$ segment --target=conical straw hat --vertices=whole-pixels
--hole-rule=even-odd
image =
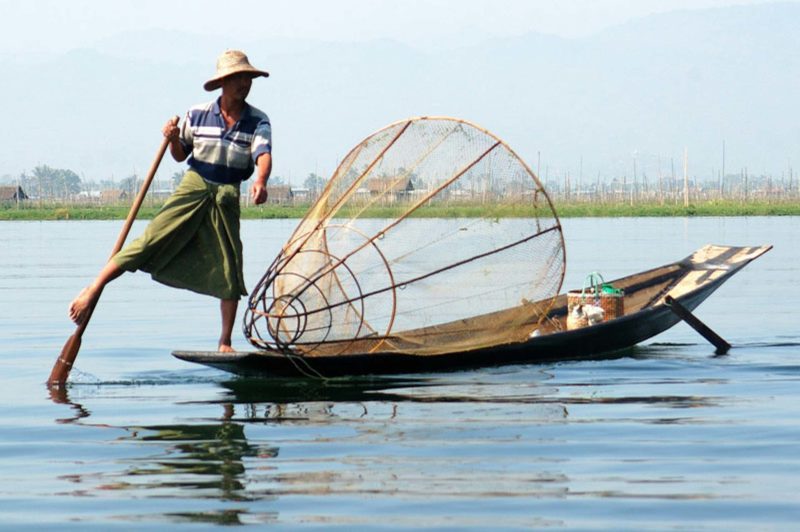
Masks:
[[[221,86],[221,80],[226,77],[235,74],[244,72],[251,73],[253,78],[261,76],[266,77],[270,76],[268,72],[257,69],[250,64],[246,55],[242,52],[238,50],[228,50],[221,54],[218,59],[216,65],[216,73],[214,77],[205,82],[203,86],[206,91],[213,91]]]

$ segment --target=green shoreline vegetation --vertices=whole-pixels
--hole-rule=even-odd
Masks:
[[[658,217],[729,216],[800,216],[800,201],[782,201],[750,200],[746,202],[717,200],[691,204],[687,207],[681,204],[639,203],[632,205],[627,203],[573,202],[561,202],[554,205],[560,218],[590,217]],[[110,206],[55,204],[48,206],[10,204],[0,204],[0,221],[25,220],[121,220],[126,219],[130,206],[122,204]],[[526,205],[502,204],[485,205],[477,204],[423,206],[412,216],[422,218],[465,218],[488,217],[505,218],[524,217],[529,215],[530,207]],[[306,214],[309,205],[270,205],[262,206],[242,206],[242,219],[300,219]],[[389,206],[371,206],[362,213],[360,217],[373,218],[394,218],[403,211],[403,205]],[[161,205],[143,205],[137,219],[151,219]],[[348,216],[349,212],[341,212],[341,216]]]

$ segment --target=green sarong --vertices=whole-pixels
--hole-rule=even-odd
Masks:
[[[153,279],[168,286],[182,288],[223,299],[238,299],[247,293],[243,278],[242,244],[240,238],[239,185],[219,185],[207,182],[198,174],[190,169],[184,176],[180,184],[146,228],[144,234],[122,249],[112,260],[122,269],[128,271],[140,270],[150,273]]]

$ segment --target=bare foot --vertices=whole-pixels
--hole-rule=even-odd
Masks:
[[[75,299],[70,303],[68,314],[71,320],[78,325],[81,325],[86,319],[89,313],[90,308],[95,301],[98,295],[97,290],[90,286],[83,289]]]
[[[233,349],[231,345],[225,344],[220,344],[218,348],[219,353],[220,352],[229,353],[234,353],[236,349]]]

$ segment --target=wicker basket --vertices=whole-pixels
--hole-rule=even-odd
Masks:
[[[603,322],[622,316],[624,312],[624,292],[605,283],[599,274],[595,273],[589,275],[583,289],[568,292],[568,306],[567,329],[575,329],[590,325],[588,319],[581,311],[575,312],[576,308],[586,305],[593,305],[601,308],[603,312]]]

